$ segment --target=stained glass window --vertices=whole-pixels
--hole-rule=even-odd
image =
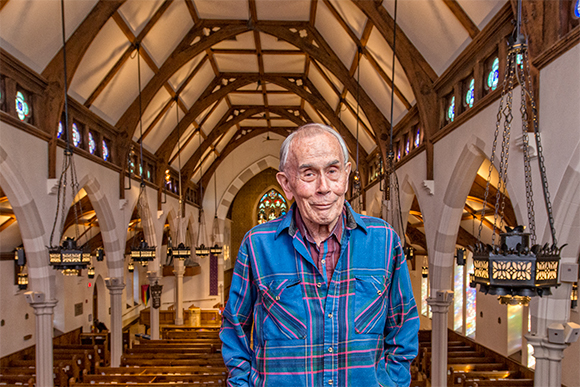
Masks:
[[[108,161],[110,156],[109,149],[106,141],[104,140],[102,140],[102,156],[105,161]]]
[[[400,144],[398,141],[396,144],[397,153],[396,158],[397,161],[400,161],[401,157],[401,149]]]
[[[73,122],[72,127],[72,132],[73,144],[75,147],[79,147],[81,143],[81,135],[77,124]]]
[[[499,79],[499,58],[496,57],[493,61],[492,64],[490,72],[488,74],[487,78],[487,82],[486,84],[488,89],[493,90],[495,90],[497,87]]]
[[[64,131],[64,129],[61,121],[59,121],[57,136],[58,139],[62,138]]]
[[[258,224],[261,224],[271,220],[275,219],[280,216],[285,215],[288,209],[287,202],[283,195],[274,189],[272,189],[263,195],[258,204],[257,213]]]
[[[535,369],[536,360],[534,356],[534,347],[530,344],[528,342],[527,347],[528,351],[528,355],[527,364],[528,368]]]
[[[452,96],[449,102],[447,110],[447,114],[446,117],[448,122],[453,122],[455,117],[455,96]]]
[[[428,278],[423,278],[422,276],[421,281],[421,311],[422,315],[426,316],[426,317],[430,318],[432,317],[432,313],[427,302],[427,300],[429,297],[429,293]]]
[[[469,108],[473,107],[474,99],[474,79],[472,78],[467,89],[465,96],[465,106]]]
[[[405,142],[405,154],[409,154],[411,147],[411,143],[410,136],[406,135]]]
[[[28,122],[31,112],[30,108],[25,96],[21,91],[17,91],[16,96],[15,102],[16,104],[16,110],[18,117],[21,121]]]
[[[414,143],[415,147],[419,147],[420,146],[421,136],[421,131],[420,127],[417,127],[417,130],[416,130]]]
[[[465,323],[466,327],[465,332],[466,336],[474,338],[476,330],[476,297],[477,289],[471,287],[467,285],[469,280],[469,276],[466,276],[465,294],[466,300],[466,319]],[[473,272],[473,261],[470,259],[468,259],[467,264],[467,272],[469,273]]]
[[[464,266],[457,265],[455,266],[454,285],[454,330],[460,332],[462,331],[463,327],[463,295],[464,273]]]
[[[574,9],[574,14],[576,18],[580,18],[580,0],[577,0]]]
[[[92,132],[89,132],[88,138],[89,146],[89,151],[91,154],[95,154],[96,148],[96,143],[93,136]]]

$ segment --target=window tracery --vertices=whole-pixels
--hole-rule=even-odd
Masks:
[[[276,190],[272,189],[263,195],[258,204],[257,211],[258,224],[261,224],[271,220],[275,219],[280,216],[285,215],[288,209],[287,202],[283,195]]]

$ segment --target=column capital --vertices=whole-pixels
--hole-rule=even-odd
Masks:
[[[123,281],[123,278],[115,277],[105,278],[105,283],[111,294],[121,294],[126,285]]]
[[[54,311],[54,308],[59,301],[54,299],[50,300],[45,300],[45,295],[43,292],[33,291],[29,291],[24,294],[27,302],[29,303],[34,310],[35,315],[39,316],[42,315],[52,315]]]
[[[565,343],[564,344],[554,343],[549,342],[547,337],[529,333],[524,336],[530,345],[531,344],[534,348],[534,356],[537,360],[541,359],[545,359],[553,361],[560,361],[564,356],[564,350],[570,345]]]
[[[178,260],[174,260],[174,268],[173,273],[178,277],[183,277],[185,272],[185,268],[184,263],[182,260],[176,259]]]
[[[432,308],[432,313],[447,313],[449,308],[453,301],[454,295],[453,291],[449,290],[445,290],[441,291],[437,291],[435,297],[429,297],[427,300],[428,305]]]

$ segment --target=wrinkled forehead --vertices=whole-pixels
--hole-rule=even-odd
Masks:
[[[324,131],[312,130],[314,131],[305,131],[298,133],[290,145],[288,161],[294,165],[301,162],[302,156],[308,153],[313,142],[314,142],[318,145],[322,145],[338,160],[340,165],[344,165],[345,162],[343,153],[341,148],[340,143],[336,137]]]

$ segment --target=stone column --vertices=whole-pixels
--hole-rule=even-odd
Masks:
[[[185,271],[184,260],[180,259],[174,259],[174,264],[175,286],[175,324],[178,325],[183,325],[184,321],[183,320],[183,278]]]
[[[453,292],[449,290],[437,291],[434,298],[429,298],[426,302],[430,305],[432,312],[432,336],[431,340],[432,344],[431,365],[431,386],[436,387],[447,387],[447,364],[448,342],[448,313],[449,307],[453,301]]]
[[[150,336],[152,340],[157,340],[160,338],[159,309],[157,308],[153,308],[153,301],[151,296],[150,317]],[[154,271],[148,271],[147,274],[148,280],[149,278],[150,287],[156,284],[160,279],[158,272]],[[148,264],[151,268],[152,263]]]
[[[122,322],[122,308],[123,304],[122,295],[125,285],[122,278],[111,277],[105,279],[105,282],[110,294],[111,306],[110,348],[111,366],[114,367],[119,367],[121,358],[123,352],[122,329],[123,329]]]
[[[536,360],[534,379],[534,387],[561,387],[561,376],[562,370],[561,365],[561,361],[564,356],[563,352],[568,346],[568,344],[550,343],[547,338],[532,334],[525,335],[525,337],[529,343],[534,347],[534,356]]]
[[[53,318],[54,308],[58,300],[51,300],[45,301],[45,294],[41,292],[31,291],[25,293],[26,300],[34,310],[36,318],[36,347],[36,386],[41,387],[53,387],[53,344],[52,340],[53,330]]]

